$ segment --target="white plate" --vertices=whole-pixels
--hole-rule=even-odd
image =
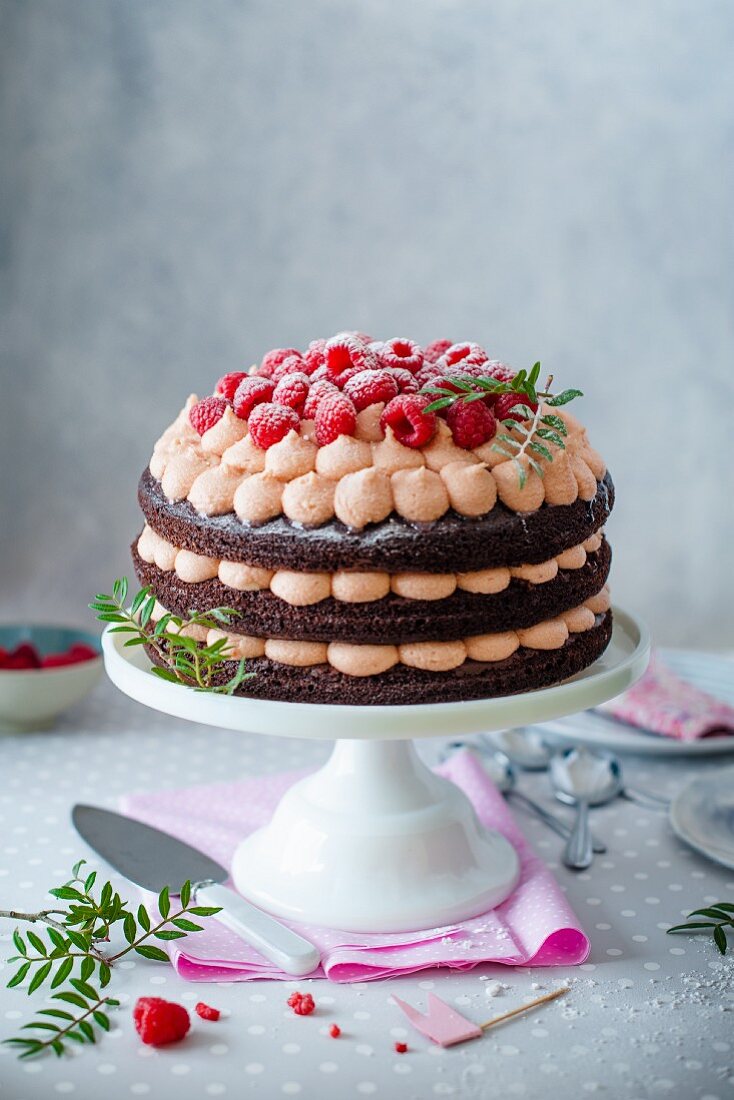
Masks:
[[[302,738],[391,740],[417,737],[458,736],[547,720],[592,707],[618,695],[640,678],[648,664],[650,647],[649,633],[643,622],[620,608],[614,608],[614,628],[609,646],[596,662],[575,676],[555,686],[515,695],[462,702],[397,706],[363,706],[292,703],[204,693],[162,680],[150,674],[150,661],[140,647],[124,648],[125,635],[104,632],[102,640],[107,675],[122,692],[146,705],[181,718],[234,730]]]
[[[688,756],[711,755],[734,752],[734,736],[729,735],[706,737],[689,743],[645,732],[597,712],[587,711],[561,720],[544,723],[537,728],[550,739],[564,743],[585,744],[621,753],[625,752],[654,755]],[[660,650],[660,657],[676,675],[734,707],[734,660],[720,655],[680,650]]]
[[[729,868],[734,868],[734,768],[730,767],[714,775],[697,778],[685,786],[673,799],[670,810],[670,820],[672,828],[681,839],[709,858]]]

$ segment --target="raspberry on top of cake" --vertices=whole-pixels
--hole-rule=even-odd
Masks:
[[[318,526],[335,518],[356,531],[396,515],[413,524],[433,523],[450,511],[469,518],[487,515],[499,502],[514,513],[531,513],[543,504],[564,505],[593,500],[606,471],[604,461],[589,443],[585,429],[556,397],[539,387],[539,364],[532,373],[512,371],[476,344],[439,342],[424,349],[406,338],[377,342],[352,332],[312,342],[303,354],[291,348],[268,352],[258,367],[222,376],[211,397],[192,398],[156,444],[149,468],[169,501],[189,500],[196,512],[210,517],[234,512],[244,524],[259,525],[281,514],[297,525]]]
[[[273,349],[251,370],[227,373],[203,399],[192,396],[156,444],[138,491],[146,525],[132,547],[137,576],[158,598],[154,618],[223,606],[234,609],[226,630],[200,630],[194,641],[210,645],[223,637],[233,662],[244,658],[253,677],[239,685],[236,693],[297,701],[370,704],[460,700],[517,692],[554,683],[592,664],[610,641],[612,620],[607,583],[612,554],[603,529],[614,503],[614,487],[602,459],[567,406],[579,390],[555,391],[552,378],[541,379],[540,365],[515,372],[475,343],[439,340],[424,347],[405,337],[379,342],[361,333],[342,333],[306,347]]]

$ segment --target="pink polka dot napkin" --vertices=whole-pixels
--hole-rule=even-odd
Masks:
[[[626,692],[598,708],[602,712],[610,713],[614,718],[651,733],[666,736],[683,741],[692,741],[710,735],[734,733],[734,708],[678,676],[654,653],[643,677]]]
[[[468,970],[480,963],[547,966],[580,964],[587,958],[591,945],[549,870],[533,852],[516,825],[503,799],[472,752],[458,752],[437,770],[458,785],[471,800],[482,823],[503,833],[516,849],[521,860],[521,880],[509,900],[486,914],[454,925],[398,934],[357,934],[292,922],[291,926],[316,945],[322,954],[322,966],[312,975],[338,982],[354,982],[403,975],[439,965]],[[227,867],[240,839],[268,821],[279,798],[303,773],[290,773],[244,779],[237,782],[127,795],[122,802],[124,813],[172,834],[202,850]],[[289,978],[212,917],[202,932],[167,945],[173,965],[181,976],[192,981],[237,981],[268,978]]]

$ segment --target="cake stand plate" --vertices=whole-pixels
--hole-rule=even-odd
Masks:
[[[455,703],[371,707],[289,703],[200,693],[149,675],[150,662],[141,647],[124,648],[124,635],[105,632],[102,639],[107,675],[120,690],[141,703],[180,718],[239,731],[337,741],[330,759],[320,770],[295,784],[282,798],[270,823],[243,840],[235,851],[231,872],[240,894],[278,917],[356,932],[399,932],[451,924],[485,912],[505,899],[518,883],[519,867],[515,851],[502,836],[481,826],[468,799],[454,784],[434,774],[417,756],[412,737],[456,737],[549,720],[595,706],[627,689],[642,675],[648,663],[650,643],[645,625],[634,616],[615,607],[613,634],[607,650],[592,666],[559,685],[518,695]]]

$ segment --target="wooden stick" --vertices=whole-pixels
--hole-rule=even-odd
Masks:
[[[571,987],[564,987],[546,994],[535,1000],[518,1007],[482,1024],[478,1025],[482,1031],[486,1030],[502,1022],[536,1007],[549,1002],[569,992]]]

